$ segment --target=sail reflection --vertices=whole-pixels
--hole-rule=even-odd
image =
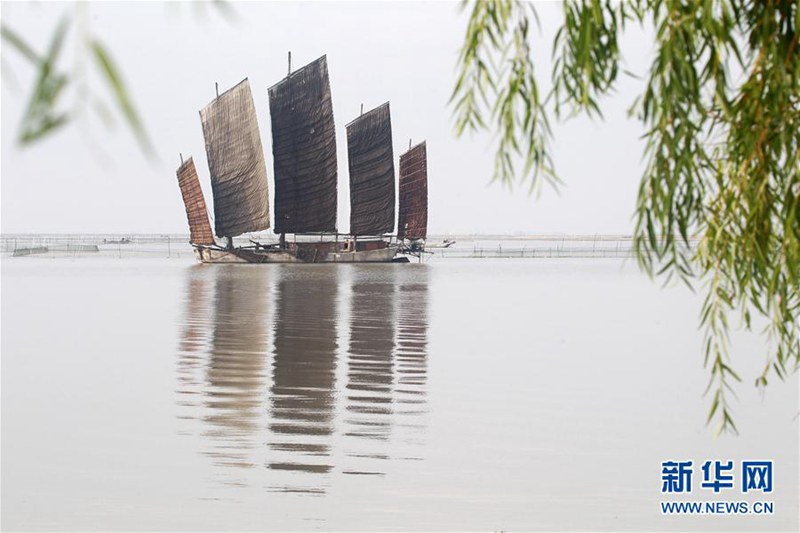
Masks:
[[[189,270],[187,278],[187,301],[178,362],[178,380],[179,406],[190,408],[180,418],[199,420],[199,427],[193,427],[203,438],[201,453],[211,458],[214,465],[239,469],[257,466],[261,463],[254,457],[260,445],[258,434],[262,431],[261,410],[263,399],[265,357],[267,352],[266,322],[267,310],[265,298],[252,296],[264,294],[268,288],[266,271],[229,265],[210,269],[198,266]],[[245,483],[240,477],[223,479],[223,483],[237,485]]]
[[[415,269],[405,269],[398,272],[398,329],[396,354],[397,378],[396,390],[398,407],[397,416],[400,424],[409,431],[404,432],[408,435],[409,442],[418,442],[426,428],[423,417],[427,412],[428,307],[428,271],[424,264]]]
[[[350,339],[348,353],[346,437],[353,437],[348,443],[348,465],[342,473],[358,475],[382,475],[386,472],[382,462],[389,459],[419,459],[412,448],[421,442],[420,438],[425,429],[423,421],[426,413],[427,333],[427,269],[423,264],[401,268],[392,266],[355,267],[353,272],[350,305]]]
[[[215,281],[215,320],[206,377],[205,404],[207,408],[208,435],[218,442],[216,449],[207,453],[219,463],[235,466],[252,467],[256,464],[251,458],[251,452],[257,445],[256,435],[260,430],[260,412],[263,395],[265,358],[267,350],[266,327],[266,300],[263,296],[267,291],[265,272],[255,268],[241,269],[234,265],[225,265],[217,269]]]
[[[280,265],[278,269],[280,273],[275,298],[275,311],[273,361],[273,383],[270,392],[271,413],[269,447],[274,453],[268,467],[273,470],[325,474],[333,469],[331,458],[331,443],[334,430],[337,335],[337,313],[338,269],[336,265],[305,268]],[[282,491],[320,492],[319,480],[309,480],[310,485],[304,485],[295,476],[291,483],[279,484],[273,488]]]
[[[425,265],[317,265],[306,267],[287,265],[260,266],[220,265],[210,268],[200,266],[187,270],[185,313],[177,366],[179,418],[186,422],[187,433],[201,436],[200,451],[219,469],[213,473],[228,485],[260,485],[277,492],[324,494],[340,474],[385,475],[388,460],[421,459],[426,428],[428,353],[428,271]]]
[[[350,331],[346,393],[347,409],[345,436],[386,441],[390,438],[393,410],[392,399],[395,339],[395,299],[396,291],[393,273],[394,269],[357,268],[353,269],[350,294]],[[360,469],[344,470],[349,474],[382,474],[367,460],[372,459],[382,460],[389,458],[383,446],[370,445],[365,449],[357,449],[348,453],[350,457],[364,458]]]
[[[178,406],[186,408],[180,411],[178,418],[191,420],[199,417],[199,405],[202,400],[201,384],[203,369],[211,336],[211,307],[213,296],[213,278],[209,276],[210,272],[198,264],[187,270],[185,300],[185,308],[182,332],[179,345],[177,366],[178,394]]]

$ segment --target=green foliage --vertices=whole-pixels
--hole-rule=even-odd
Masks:
[[[47,52],[41,56],[24,38],[4,21],[0,28],[0,36],[5,44],[27,61],[36,71],[36,80],[31,88],[27,106],[20,123],[18,140],[21,145],[27,146],[43,139],[59,130],[81,114],[87,103],[109,130],[114,124],[112,109],[116,109],[117,113],[135,136],[142,151],[149,156],[154,156],[154,150],[144,124],[137,110],[121,71],[114,60],[106,45],[88,31],[88,15],[86,3],[76,2],[73,10],[68,10],[54,30]],[[75,64],[81,65],[86,58],[90,58],[95,67],[94,73],[103,81],[110,96],[110,102],[101,94],[92,93],[86,79],[84,69],[79,68],[69,71],[63,66],[62,53],[70,27],[76,28]],[[209,3],[191,3],[196,12],[202,13],[208,5],[221,16],[230,21],[237,20],[237,13],[227,1],[213,0]],[[78,96],[75,103],[65,102],[67,90],[72,88]]]
[[[148,137],[130,98],[126,86],[122,80],[117,67],[102,43],[97,40],[92,40],[90,46],[99,68],[111,89],[118,107],[128,124],[135,134],[141,145],[149,151],[150,150]]]
[[[459,136],[465,131],[475,131],[487,128],[485,109],[490,108],[489,117],[495,124],[500,141],[495,159],[494,179],[510,182],[515,170],[512,154],[524,158],[525,174],[532,176],[531,188],[535,187],[540,177],[554,183],[558,182],[548,153],[550,129],[547,115],[544,110],[534,70],[534,65],[529,48],[529,16],[535,13],[518,3],[505,0],[475,2],[472,11],[464,45],[459,58],[461,69],[451,100],[455,105],[457,112],[456,131]]]
[[[32,144],[56,132],[80,114],[80,109],[65,102],[65,95],[69,87],[76,87],[79,94],[86,95],[86,82],[78,72],[67,72],[60,60],[70,25],[83,27],[79,18],[82,12],[77,10],[63,17],[53,32],[47,52],[40,56],[24,38],[6,24],[2,25],[1,32],[3,41],[30,63],[35,69],[36,79],[28,99],[28,103],[20,125],[18,141],[24,146]],[[128,90],[109,54],[98,40],[86,35],[78,35],[78,42],[83,45],[77,54],[91,53],[96,60],[97,68],[96,72],[105,83],[124,119],[136,136],[144,152],[151,156],[153,152],[149,139],[136,110],[128,94]],[[101,96],[94,94],[88,97],[107,126],[113,125],[107,105]],[[83,104],[84,99],[79,99],[79,104]]]
[[[472,2],[464,46],[459,57],[460,74],[452,95],[459,136],[466,130],[495,129],[499,137],[494,178],[511,184],[517,178],[513,155],[521,155],[526,166],[520,176],[535,185],[542,175],[555,180],[548,153],[548,101],[557,115],[581,113],[602,115],[598,99],[613,90],[620,63],[619,36],[629,22],[653,26],[656,52],[642,93],[630,110],[644,125],[647,163],[638,193],[634,239],[640,265],[652,276],[679,278],[691,286],[701,281],[707,292],[700,318],[705,334],[705,361],[711,372],[709,389],[712,393],[709,421],[716,420],[719,431],[736,431],[728,398],[732,381],[740,381],[729,360],[729,315],[739,310],[744,328],[751,329],[753,313],[766,319],[766,365],[755,385],[765,386],[771,372],[782,378],[800,367],[800,105],[800,59],[797,54],[800,11],[796,0],[733,1],[715,0],[643,0],[625,3],[595,0],[564,2],[564,20],[553,45],[552,91],[543,99],[538,88],[526,32],[533,9],[525,3],[510,1]],[[699,239],[696,249],[689,245],[693,238]]]
[[[63,46],[64,40],[68,27],[67,19],[62,19],[55,30],[46,54],[40,58],[26,42],[12,30],[4,26],[0,30],[3,40],[10,45],[32,63],[38,66],[37,77],[22,120],[22,126],[20,132],[20,142],[28,143],[61,127],[68,121],[69,117],[67,113],[57,109],[58,102],[69,79],[66,74],[58,72],[56,64]]]

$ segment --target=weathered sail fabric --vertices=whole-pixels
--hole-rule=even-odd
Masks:
[[[263,151],[249,81],[246,79],[221,95],[200,111],[213,192],[216,235],[224,237],[231,237],[244,233],[270,228],[267,177]]]
[[[347,125],[348,156],[350,179],[350,198],[351,202],[350,233],[354,235],[377,235],[393,232],[395,215],[395,193],[391,122],[388,102],[364,114]]]
[[[275,217],[274,232],[281,233],[336,232],[337,192],[337,166],[335,129],[326,57],[324,56],[293,73],[268,90],[272,128],[275,183]]]
[[[185,204],[190,233],[190,243],[209,245],[215,243],[207,212],[206,205],[194,163],[191,157],[181,164],[177,171],[178,184]]]
[[[398,237],[409,239],[424,239],[427,235],[427,217],[428,213],[427,190],[427,160],[426,143],[422,142],[400,156],[399,169],[399,206]]]

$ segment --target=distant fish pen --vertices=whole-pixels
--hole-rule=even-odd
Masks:
[[[491,259],[495,258],[512,259],[579,258],[622,258],[635,257],[635,250],[630,246],[610,248],[562,247],[505,247],[499,245],[495,247],[475,247],[471,249],[460,248],[434,249],[429,251],[434,257],[446,259]]]
[[[561,258],[592,259],[616,258],[623,259],[636,257],[636,249],[631,236],[627,235],[519,235],[509,236],[495,235],[473,236],[449,236],[440,244],[433,240],[429,240],[427,250],[431,257],[446,259],[539,259]],[[689,252],[697,249],[697,239],[693,238],[676,246]],[[455,241],[456,245],[448,246],[447,241]]]
[[[119,258],[142,257],[167,257],[172,258],[193,257],[193,252],[186,235],[130,235],[108,234],[19,234],[17,235],[1,235],[0,240],[0,252],[3,256],[47,258],[66,257],[115,257]]]
[[[454,248],[433,249],[429,250],[433,257],[445,259],[494,259],[498,258],[509,259],[589,258],[593,259],[614,258],[636,258],[636,250],[632,244],[619,242],[616,246],[539,246],[513,247],[498,245],[493,247],[475,246],[471,249],[465,248]],[[697,248],[694,242],[687,246],[682,247],[687,250],[693,250]]]
[[[448,235],[429,237],[423,260],[456,259],[552,259],[570,258],[589,259],[623,259],[635,257],[635,250],[631,236],[604,235],[536,236],[512,236]],[[18,235],[1,235],[0,240],[0,250],[4,257],[34,258],[79,257],[136,258],[194,258],[194,253],[187,234],[155,234],[145,235],[127,234],[79,234],[65,235],[22,234]],[[277,236],[266,233],[261,235],[247,235],[235,238],[237,245],[247,245],[251,237],[263,243],[277,242]],[[696,249],[697,241],[692,239],[684,248],[690,250]],[[456,241],[451,245],[446,245],[450,241]]]

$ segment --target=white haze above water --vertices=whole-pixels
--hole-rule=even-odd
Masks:
[[[430,233],[631,233],[636,190],[641,173],[642,129],[625,115],[627,108],[641,90],[643,81],[622,75],[615,95],[602,101],[605,121],[576,118],[554,128],[553,156],[566,185],[559,194],[546,187],[540,199],[526,194],[524,185],[512,193],[491,181],[494,150],[491,134],[455,141],[451,109],[446,106],[456,77],[455,64],[466,24],[455,2],[304,2],[231,3],[241,17],[232,25],[208,8],[202,16],[189,4],[148,2],[86,4],[89,30],[105,41],[120,67],[160,158],[148,164],[121,120],[109,134],[95,114],[79,118],[76,124],[23,151],[15,143],[18,126],[34,76],[33,69],[8,46],[2,47],[2,232],[7,233],[185,233],[185,215],[175,177],[180,152],[194,157],[209,206],[211,190],[198,111],[213,99],[215,81],[222,91],[249,76],[253,91],[267,164],[271,194],[273,174],[267,88],[285,76],[287,51],[292,50],[295,69],[327,53],[337,131],[339,175],[339,230],[349,229],[349,196],[344,125],[358,115],[362,102],[366,109],[391,101],[395,159],[408,147],[408,139],[427,139],[429,163]],[[61,15],[76,7],[71,3],[5,3],[2,7],[2,20],[43,52]],[[549,86],[551,40],[563,17],[558,4],[537,5],[542,28],[532,45],[545,91]],[[652,40],[646,31],[631,25],[621,43],[627,69],[641,75],[647,72]],[[72,33],[64,49],[65,65],[75,65],[76,41]],[[99,95],[107,94],[102,81],[92,76],[89,87]],[[67,93],[65,102],[71,110],[75,95]]]

